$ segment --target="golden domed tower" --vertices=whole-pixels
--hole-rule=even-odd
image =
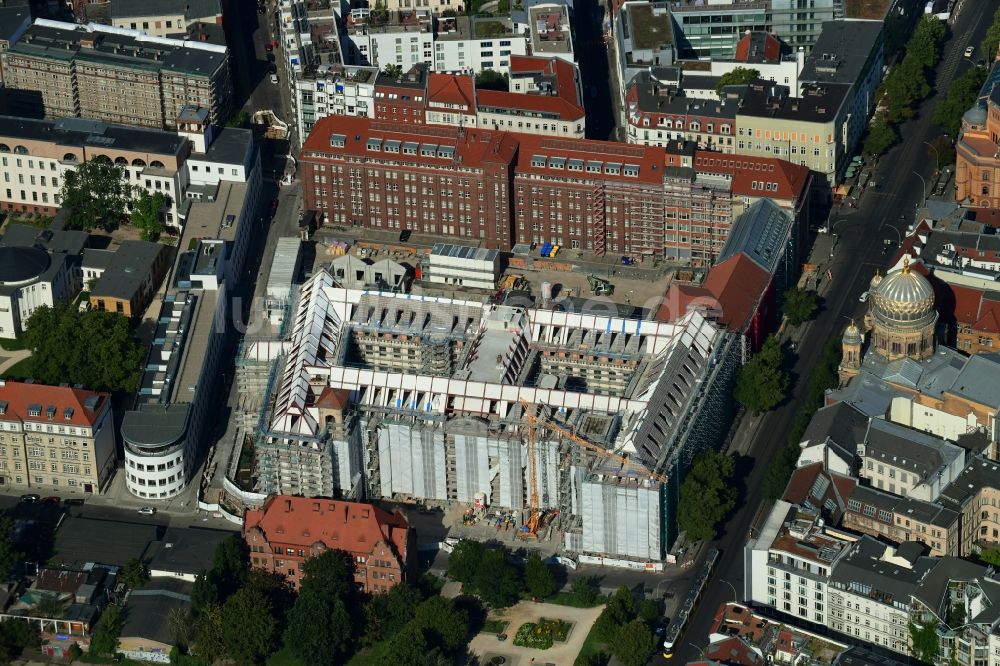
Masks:
[[[850,324],[845,331],[842,340],[842,360],[838,370],[839,378],[841,386],[846,385],[850,379],[859,373],[861,365],[863,337],[861,331],[852,319]]]
[[[920,360],[930,357],[934,352],[934,333],[938,315],[934,308],[934,292],[930,283],[924,276],[910,269],[909,258],[905,257],[902,269],[891,273],[882,278],[878,276],[873,280],[869,300],[869,312],[865,322],[871,326],[871,350],[889,361],[907,357]]]

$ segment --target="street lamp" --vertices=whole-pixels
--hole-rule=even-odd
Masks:
[[[940,157],[939,152],[935,146],[927,141],[922,142],[929,147],[934,151],[935,157],[935,171],[940,167]]]
[[[927,197],[927,187],[925,178],[915,170],[911,172],[918,177],[921,181],[923,186],[923,198],[921,202],[926,201]]]
[[[734,596],[733,603],[738,603],[739,596],[734,585],[730,582],[724,579],[719,578],[719,581],[726,584],[732,591]]]

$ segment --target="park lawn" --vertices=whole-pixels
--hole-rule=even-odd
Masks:
[[[602,595],[598,595],[594,602],[589,604],[583,603],[570,592],[559,592],[545,600],[545,602],[565,606],[579,608],[591,608],[603,605],[607,602],[607,597]]]
[[[588,663],[588,659],[595,655],[603,655],[606,663],[609,652],[608,648],[603,642],[599,640],[592,625],[592,627],[585,640],[576,661],[577,664]]]
[[[29,378],[31,376],[30,363],[30,357],[22,360],[12,366],[2,373],[4,379],[20,380]]]
[[[509,624],[507,621],[496,619],[487,619],[484,623],[480,633],[495,634],[503,633]]]
[[[0,338],[0,348],[1,348],[7,351],[17,351],[25,349],[25,346],[23,340],[6,338]]]

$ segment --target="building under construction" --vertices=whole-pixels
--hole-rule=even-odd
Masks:
[[[302,287],[267,401],[273,408],[257,439],[269,454],[258,456],[256,471],[262,488],[325,495],[349,493],[396,501],[500,507],[520,512],[526,531],[534,535],[543,514],[562,537],[566,550],[642,562],[661,560],[676,535],[673,518],[679,481],[696,453],[719,443],[730,421],[730,387],[738,356],[733,336],[694,311],[677,324],[593,314],[337,288],[330,273],[320,270]]]

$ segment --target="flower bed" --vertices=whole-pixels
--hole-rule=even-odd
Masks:
[[[540,618],[538,623],[525,623],[518,630],[513,641],[514,645],[536,649],[544,650],[552,647],[555,641],[564,642],[572,625],[562,620],[556,620]]]

